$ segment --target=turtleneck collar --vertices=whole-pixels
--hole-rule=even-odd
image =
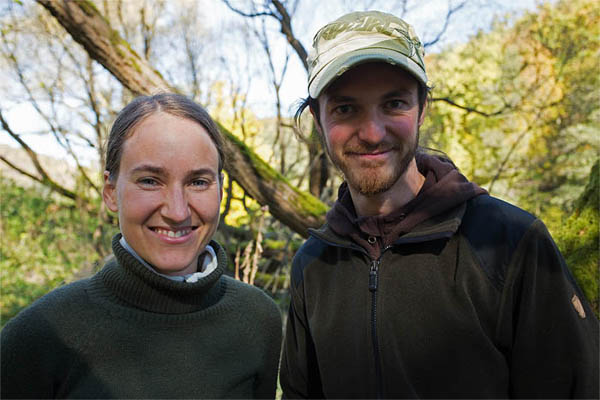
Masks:
[[[227,263],[225,251],[217,242],[211,240],[210,245],[215,250],[218,264],[212,272],[195,282],[185,282],[175,281],[162,276],[144,266],[137,258],[121,245],[120,240],[122,236],[120,233],[113,237],[112,246],[115,259],[109,261],[97,275],[108,289],[122,302],[140,309],[157,313],[180,314],[198,311],[214,303],[223,295],[219,281]]]
[[[199,262],[198,270],[194,273],[182,275],[168,275],[160,273],[140,256],[138,254],[127,242],[123,235],[119,241],[119,243],[137,259],[141,263],[150,270],[163,277],[176,281],[194,283],[198,281],[199,279],[209,275],[218,265],[216,254],[213,248],[209,245],[207,245],[204,251],[200,256],[198,260]],[[200,260],[202,261],[200,265]]]

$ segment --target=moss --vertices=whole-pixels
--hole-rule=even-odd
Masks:
[[[79,0],[78,4],[82,11],[87,15],[92,17],[95,16],[101,16],[101,14],[93,2],[88,0]]]
[[[600,315],[600,301],[598,292],[599,286],[599,265],[600,243],[599,231],[600,221],[600,212],[598,208],[600,195],[599,188],[599,177],[600,161],[597,161],[591,171],[588,183],[584,191],[576,203],[576,207],[572,214],[566,218],[555,236],[559,247],[578,284],[581,288],[592,306],[596,315]]]
[[[268,248],[274,250],[281,250],[285,247],[286,243],[284,240],[265,239],[263,246],[264,248]]]
[[[143,72],[139,64],[135,59],[131,59],[131,64],[135,70],[139,73]]]
[[[255,285],[263,288],[268,285],[269,287],[273,287],[273,283],[275,283],[277,288],[283,288],[286,282],[287,278],[287,274],[281,274],[277,277],[271,274],[266,273],[257,271],[255,278]],[[278,281],[273,282],[274,278]]]
[[[233,141],[255,168],[256,172],[262,177],[281,182],[289,186],[297,195],[297,202],[293,205],[308,216],[321,217],[327,212],[327,206],[319,200],[310,194],[302,191],[293,185],[282,175],[270,166],[253,152],[247,145],[226,129],[219,123],[220,127],[229,140]]]

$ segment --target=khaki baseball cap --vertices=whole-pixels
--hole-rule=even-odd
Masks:
[[[328,85],[352,67],[365,62],[380,61],[399,66],[409,72],[423,85],[427,85],[427,79],[424,61],[424,49],[412,26],[396,16],[386,13],[375,11],[366,11],[347,14],[326,25],[317,32],[313,40],[313,46],[307,58],[309,69],[308,83],[309,95],[313,98],[317,98]]]

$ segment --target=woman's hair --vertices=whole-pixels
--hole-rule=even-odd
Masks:
[[[113,124],[108,139],[105,170],[109,172],[109,179],[113,180],[117,178],[119,170],[124,141],[130,136],[137,125],[151,115],[162,112],[193,121],[203,126],[217,149],[219,158],[218,165],[219,176],[223,168],[224,157],[222,136],[216,124],[204,108],[185,96],[172,93],[161,93],[155,95],[137,97],[121,110]]]

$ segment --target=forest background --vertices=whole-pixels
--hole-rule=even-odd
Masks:
[[[593,0],[568,0],[540,3],[526,12],[509,13],[494,1],[361,1],[266,0],[144,1],[100,0],[79,2],[7,0],[0,8],[0,139],[0,166],[0,322],[2,326],[21,309],[55,287],[96,272],[111,254],[110,239],[118,230],[117,217],[106,210],[100,198],[106,137],[117,112],[136,95],[168,89],[188,95],[207,107],[226,135],[225,195],[217,238],[230,255],[230,274],[266,290],[287,310],[290,261],[311,227],[320,225],[329,206],[334,202],[341,177],[328,160],[308,115],[303,116],[301,130],[293,126],[293,99],[306,96],[306,54],[313,32],[322,24],[351,10],[378,9],[402,16],[415,25],[426,46],[428,74],[434,88],[425,123],[421,130],[421,145],[445,151],[466,176],[496,196],[532,212],[546,223],[580,286],[598,314],[599,221],[600,11]],[[449,39],[468,22],[475,31],[462,41]],[[477,16],[499,11],[503,12],[488,20]]]

